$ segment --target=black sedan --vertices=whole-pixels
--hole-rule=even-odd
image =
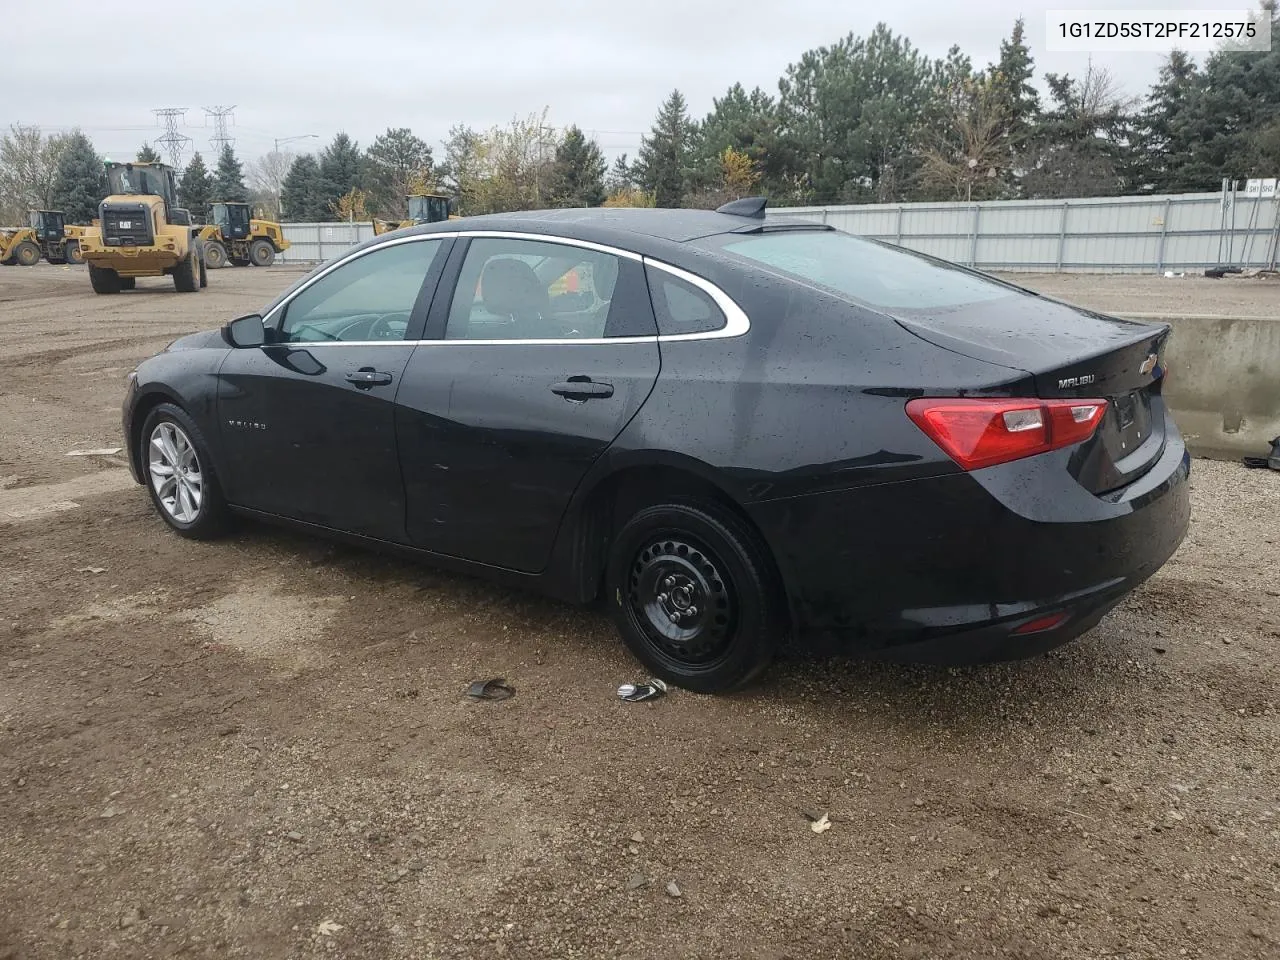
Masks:
[[[962,267],[812,223],[765,218],[763,201],[747,199],[713,211],[618,209],[563,210],[468,218],[385,233],[313,271],[258,314],[179,340],[132,372],[122,420],[133,472],[169,525],[186,537],[212,538],[238,513],[409,554],[579,603],[607,603],[629,649],[659,677],[697,691],[724,691],[754,679],[785,644],[918,661],[970,663],[1030,656],[1082,634],[1172,555],[1188,529],[1190,460],[1162,397],[1167,326],[1126,321],[1075,308]]]

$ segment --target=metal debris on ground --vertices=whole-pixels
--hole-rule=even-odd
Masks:
[[[76,572],[94,574],[100,574],[106,572],[106,568],[91,566],[85,566],[87,567],[76,568]]]
[[[646,682],[637,684],[627,683],[620,686],[617,692],[619,698],[628,702],[638,702],[659,697],[667,693],[667,686],[663,680],[652,678]]]
[[[1243,457],[1242,461],[1245,466],[1256,469],[1267,468],[1280,471],[1280,437],[1276,437],[1271,442],[1271,449],[1267,457]]]
[[[504,678],[493,678],[486,680],[477,680],[468,687],[466,695],[474,699],[498,701],[507,699],[515,695],[515,689],[507,684]]]
[[[115,447],[111,448],[103,448],[69,451],[66,456],[82,457],[87,456],[110,456],[118,454],[122,452],[122,447]]]

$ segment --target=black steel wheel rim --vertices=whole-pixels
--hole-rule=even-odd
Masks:
[[[652,538],[637,552],[629,569],[628,588],[631,613],[654,652],[677,665],[696,668],[712,666],[724,657],[730,647],[736,615],[735,597],[721,561],[705,548],[682,535]]]

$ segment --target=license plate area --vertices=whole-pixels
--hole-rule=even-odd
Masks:
[[[1119,429],[1123,433],[1133,426],[1136,415],[1137,400],[1135,392],[1115,399],[1115,410]]]

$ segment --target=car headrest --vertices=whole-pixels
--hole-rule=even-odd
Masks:
[[[546,310],[548,305],[548,294],[531,267],[523,261],[510,258],[497,258],[488,261],[482,271],[481,280],[484,308],[490,312],[500,316],[517,317],[535,315]]]

